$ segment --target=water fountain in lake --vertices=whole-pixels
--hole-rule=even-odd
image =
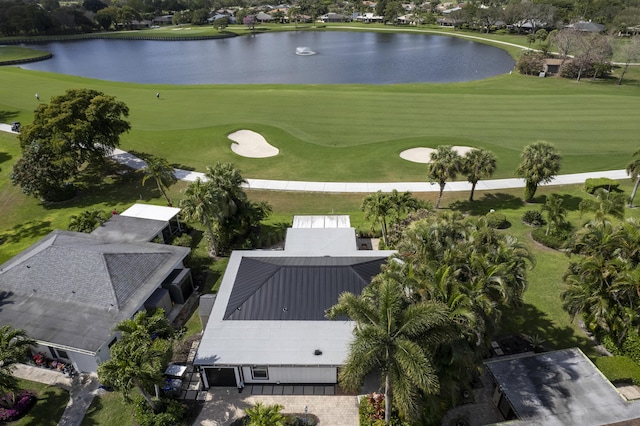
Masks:
[[[297,56],[298,55],[303,56],[307,56],[316,54],[316,52],[311,50],[309,47],[297,47],[295,52]]]

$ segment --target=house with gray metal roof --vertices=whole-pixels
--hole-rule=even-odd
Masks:
[[[112,330],[121,321],[130,318],[139,311],[148,308],[162,307],[168,312],[186,296],[181,286],[191,285],[190,271],[184,267],[183,260],[191,252],[188,248],[115,238],[103,238],[90,234],[56,230],[0,266],[0,323],[24,330],[38,343],[36,350],[53,359],[60,359],[73,364],[78,372],[95,372],[99,363],[109,358],[109,346],[117,339]]]
[[[573,348],[537,354],[530,353],[486,361],[485,365],[495,381],[493,400],[505,419],[512,420],[509,424],[544,425],[550,426],[579,425],[583,426],[611,424],[640,418],[640,401],[627,401],[593,364],[579,348]]]
[[[347,216],[334,217],[296,217],[293,228],[288,229],[284,250],[264,251],[234,251],[231,255],[217,296],[207,322],[194,364],[201,366],[203,386],[237,386],[241,384],[336,384],[338,368],[346,361],[355,323],[344,320],[332,321],[326,318],[325,311],[336,303],[340,294],[346,291],[358,294],[369,284],[393,251],[358,250],[355,229],[350,227]]]

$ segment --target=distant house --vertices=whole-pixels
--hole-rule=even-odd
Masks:
[[[265,23],[267,23],[273,21],[274,19],[272,16],[263,12],[259,12],[259,13],[255,15],[255,18],[256,22]]]
[[[448,27],[458,27],[466,22],[464,19],[459,19],[451,17],[446,17],[442,18],[438,18],[436,21],[438,25]]]
[[[556,58],[548,58],[544,60],[543,67],[543,71],[546,76],[553,75],[557,75],[560,71],[560,66],[564,63],[570,62],[571,60],[570,58],[566,59]]]
[[[187,248],[146,242],[162,234],[165,227],[170,226],[169,221],[128,217],[117,215],[92,234],[56,230],[0,266],[0,322],[23,330],[38,343],[34,350],[43,353],[50,358],[72,363],[78,372],[96,372],[98,364],[110,358],[109,348],[118,338],[112,331],[116,324],[135,315],[141,309],[163,308],[170,317],[175,317],[193,290],[190,270],[182,263],[191,250]],[[173,210],[166,215],[175,214]]]
[[[368,12],[363,14],[356,16],[355,20],[359,22],[370,23],[383,23],[384,21],[384,17],[379,15],[374,15],[376,14]]]
[[[171,25],[173,22],[173,15],[163,15],[165,16],[161,16],[155,17],[153,18],[152,23],[154,25]]]
[[[485,366],[493,378],[495,385],[493,401],[506,420],[516,420],[508,424],[523,424],[555,426],[573,425],[590,426],[609,424],[631,425],[636,424],[640,414],[640,401],[628,401],[621,395],[584,354],[580,349],[574,348],[538,354],[531,353],[494,359],[485,362]]]
[[[325,311],[337,302],[339,294],[346,291],[358,294],[368,285],[393,251],[358,250],[354,228],[350,227],[348,216],[296,216],[293,227],[288,229],[284,251],[234,251],[231,256],[220,288],[207,322],[194,364],[200,366],[204,386],[238,386],[241,382],[254,385],[317,384],[334,385],[337,381],[338,368],[346,361],[355,323],[344,320],[333,321],[326,318]]]
[[[347,22],[351,21],[351,18],[342,14],[334,13],[328,13],[324,15],[323,15],[319,18],[321,21],[326,23],[333,22]]]
[[[565,28],[573,29],[577,31],[584,32],[589,32],[600,33],[605,31],[605,26],[601,24],[596,23],[589,21],[579,21],[566,26]]]

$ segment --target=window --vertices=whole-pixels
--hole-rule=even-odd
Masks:
[[[265,366],[255,366],[253,367],[252,368],[252,378],[258,380],[268,380],[268,368]]]
[[[115,338],[108,344],[108,348],[111,349],[112,346],[117,342],[117,338]]]
[[[57,349],[58,357],[59,358],[65,359],[69,359],[69,357],[66,351],[60,350],[62,349]]]

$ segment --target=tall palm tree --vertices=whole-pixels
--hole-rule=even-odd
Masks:
[[[340,373],[340,383],[348,390],[358,390],[365,376],[372,371],[381,370],[384,381],[385,393],[385,424],[389,424],[392,408],[392,401],[404,416],[415,419],[418,415],[418,398],[420,394],[434,394],[438,392],[439,384],[428,348],[434,348],[450,338],[450,329],[451,325],[446,306],[438,302],[410,303],[406,296],[406,287],[392,275],[386,276],[382,274],[377,285],[359,296],[349,293],[341,294],[337,303],[326,312],[330,319],[345,316],[355,321],[354,339],[350,346],[350,352],[346,362]]]
[[[9,325],[5,325],[0,328],[0,390],[6,392],[15,390],[17,387],[17,382],[12,373],[13,367],[16,363],[23,362],[29,353],[29,346],[36,344],[35,341],[29,338],[24,330],[18,329],[14,329]]]
[[[563,200],[561,196],[556,193],[551,193],[547,198],[545,204],[541,207],[542,211],[546,213],[548,223],[545,235],[549,235],[552,224],[554,227],[554,229],[558,229],[565,222],[567,211],[563,206]]]
[[[372,229],[379,223],[381,227],[382,237],[385,245],[388,245],[387,228],[387,218],[391,213],[393,209],[393,206],[388,195],[383,193],[380,191],[375,192],[377,193],[367,195],[363,200],[361,208],[365,216],[365,220],[372,220]]]
[[[634,159],[626,166],[626,171],[632,180],[635,180],[634,186],[631,194],[629,200],[628,206],[631,207],[633,206],[633,202],[640,184],[640,149],[633,154]]]
[[[174,172],[174,168],[170,165],[166,159],[155,157],[150,157],[145,160],[147,166],[142,171],[144,175],[142,181],[142,185],[144,185],[148,179],[154,179],[158,189],[166,200],[168,205],[171,205],[171,201],[166,192],[168,186],[177,181]]]
[[[217,226],[218,222],[227,215],[228,209],[228,205],[221,190],[209,184],[204,182],[199,178],[195,181],[190,183],[184,193],[186,197],[180,201],[180,207],[184,215],[187,220],[195,220],[206,226],[210,241],[210,255],[217,256],[217,241],[213,226]]]
[[[159,408],[150,393],[154,386],[162,381],[163,374],[172,356],[172,343],[169,339],[172,332],[162,310],[158,310],[152,314],[145,312],[139,312],[133,319],[124,321],[118,324],[114,330],[122,332],[122,336],[110,349],[111,358],[98,366],[98,375],[101,382],[123,392],[124,397],[128,400],[131,390],[137,388],[153,412]]]
[[[455,178],[460,170],[461,168],[461,158],[457,152],[450,146],[446,145],[447,146],[438,146],[435,152],[432,152],[430,158],[430,162],[427,166],[427,176],[431,181],[439,184],[439,194],[435,208],[439,208],[443,192],[447,181]]]
[[[524,198],[526,202],[530,202],[535,195],[538,185],[542,183],[548,183],[557,175],[560,169],[560,163],[561,157],[557,152],[553,144],[543,141],[538,141],[525,147],[521,155],[521,162],[515,174],[525,180],[525,187]]]
[[[477,148],[466,153],[462,160],[462,170],[467,179],[472,185],[469,197],[469,201],[473,201],[474,193],[477,183],[481,179],[487,178],[492,176],[496,168],[496,156],[491,152],[481,148]]]
[[[247,196],[242,187],[248,182],[243,178],[238,169],[234,167],[232,163],[227,162],[223,163],[218,162],[214,167],[207,167],[205,175],[208,183],[221,190],[229,206],[228,209],[230,214],[234,214],[240,208],[242,203],[246,202]]]

